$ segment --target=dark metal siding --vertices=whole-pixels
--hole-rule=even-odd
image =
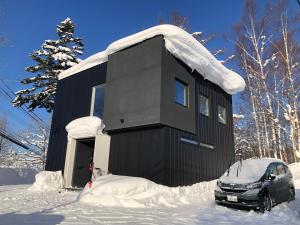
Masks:
[[[195,134],[196,132],[195,104],[195,77],[191,75],[191,71],[186,65],[176,58],[174,57],[164,48],[162,52],[163,59],[162,62],[162,75],[161,98],[161,118],[160,122],[165,125],[189,132]],[[184,107],[180,105],[175,102],[175,80],[178,79],[188,85],[188,106]]]
[[[210,115],[209,117],[199,114],[197,110],[197,134],[195,135],[176,129],[169,127],[165,127],[165,138],[166,172],[166,180],[165,184],[169,186],[188,185],[201,181],[206,181],[215,179],[221,176],[229,165],[230,161],[234,159],[233,132],[232,109],[232,103],[231,96],[223,91],[222,89],[208,81],[201,78],[201,76],[197,75],[196,82],[196,110],[198,107],[198,101],[199,93],[205,94],[210,100]],[[218,103],[227,109],[227,124],[225,125],[218,122],[217,113],[217,109]],[[188,144],[180,141],[181,136],[203,143],[213,145],[215,149],[211,149],[197,145]]]
[[[109,163],[109,172],[113,174],[132,176],[143,177],[151,180],[157,183],[165,184],[165,158],[164,151],[165,131],[163,127],[150,127],[144,128],[111,133],[111,139]]]
[[[46,166],[46,170],[63,170],[64,168],[67,144],[67,133],[65,129],[66,125],[74,119],[90,115],[90,111],[92,91],[92,87],[104,83],[106,78],[106,63],[101,64],[79,73],[63,79],[58,82],[58,85],[55,102],[55,106],[53,114],[51,129],[47,159]]]
[[[109,167],[110,173],[123,175],[145,177],[155,182],[170,186],[174,186],[189,185],[201,181],[216,179],[225,171],[229,164],[230,160],[234,158],[233,139],[232,102],[232,97],[216,85],[207,80],[204,80],[201,75],[186,68],[190,76],[195,79],[194,105],[195,115],[192,119],[196,125],[196,132],[188,132],[169,126],[161,124],[163,127],[144,127],[134,130],[122,130],[116,133],[111,132],[111,143]],[[170,54],[164,54],[170,59],[163,59],[172,63],[163,63],[163,66],[172,66],[173,68],[163,68],[162,76],[168,76],[169,71],[173,71],[178,67],[186,67],[182,62]],[[200,92],[210,98],[210,116],[208,117],[199,114],[198,109]],[[227,109],[227,124],[225,125],[218,122],[217,113],[218,103]],[[185,137],[206,144],[214,145],[214,149],[211,149],[181,142],[180,137]],[[190,118],[181,117],[181,123],[190,122]],[[174,65],[175,61],[179,65]]]

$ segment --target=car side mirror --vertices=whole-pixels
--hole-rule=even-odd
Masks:
[[[268,177],[269,180],[274,180],[276,177],[276,175],[272,174],[271,173]]]

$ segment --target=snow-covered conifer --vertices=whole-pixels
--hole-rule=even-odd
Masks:
[[[16,93],[16,97],[12,102],[14,107],[19,107],[25,104],[28,104],[29,109],[33,110],[37,108],[45,108],[49,113],[53,110],[55,94],[57,85],[58,75],[63,71],[80,62],[78,56],[82,54],[84,45],[81,38],[74,37],[75,28],[74,24],[69,17],[57,25],[57,33],[59,37],[57,40],[46,40],[42,45],[40,50],[37,50],[30,54],[30,57],[35,61],[35,65],[25,68],[25,70],[34,74],[35,76],[21,80],[21,83],[25,85],[31,85],[27,89],[18,91]]]

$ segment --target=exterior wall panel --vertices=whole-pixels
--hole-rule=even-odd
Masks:
[[[92,87],[104,83],[106,78],[106,63],[102,64],[81,72],[75,75],[59,80],[58,85],[55,102],[55,106],[52,119],[51,131],[50,135],[47,159],[46,166],[46,170],[64,170],[64,166],[67,146],[67,133],[65,129],[66,125],[73,120],[82,117],[90,115],[91,100],[92,94]]]
[[[105,97],[104,120],[108,131],[160,123],[160,99],[161,93],[160,89],[161,85],[161,54],[163,46],[163,40],[161,36],[158,36],[131,47],[115,53],[109,56],[107,71],[106,93]]]

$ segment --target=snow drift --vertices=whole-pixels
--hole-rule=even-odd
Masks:
[[[102,133],[103,130],[105,126],[103,122],[100,118],[92,116],[86,116],[88,117],[84,117],[76,119],[70,122],[66,127],[66,129],[68,133],[68,138],[76,138],[89,137],[95,136],[100,133]]]
[[[294,180],[299,179],[300,179],[300,163],[293,163],[287,166],[289,167],[291,172],[293,176],[293,178]]]
[[[258,181],[266,170],[268,166],[271,162],[282,162],[281,160],[272,158],[263,158],[259,159],[249,159],[241,161],[242,162],[239,161],[235,163],[220,177],[220,181],[226,183],[234,183],[245,184]]]
[[[176,207],[183,204],[188,204],[198,200],[199,201],[207,201],[213,203],[213,193],[215,186],[215,181],[207,182],[202,182],[191,186],[171,188],[166,186],[160,185],[143,178],[111,175],[99,177],[93,182],[92,188],[86,186],[79,196],[79,201],[83,203],[95,205],[127,207],[134,208],[159,206]]]
[[[31,184],[34,182],[34,178],[38,171],[34,169],[26,168],[0,168],[0,185],[10,185],[27,184]]]
[[[90,68],[107,61],[109,55],[150,38],[160,35],[164,35],[165,44],[166,48],[175,56],[180,59],[193,70],[195,70],[201,74],[205,78],[216,84],[225,90],[228,94],[233,94],[244,90],[245,86],[245,82],[242,77],[227,68],[222,64],[201,44],[191,35],[182,29],[172,25],[160,25],[145,30],[116,41],[109,45],[106,50],[93,55],[60,74],[59,79],[65,78],[79,72]]]
[[[64,186],[64,182],[63,178],[62,173],[61,171],[54,171],[56,172],[50,171],[42,171],[35,176],[35,181],[31,187],[30,186],[29,190],[34,191],[56,191],[62,189]]]

